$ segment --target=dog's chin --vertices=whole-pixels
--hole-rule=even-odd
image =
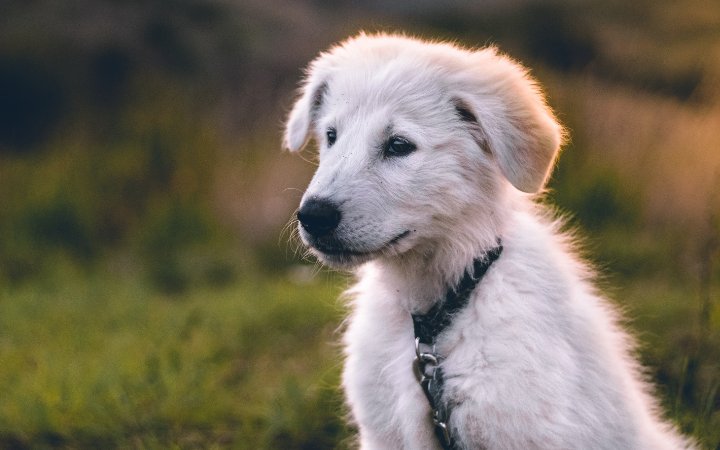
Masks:
[[[374,249],[368,250],[361,250],[340,245],[327,245],[307,243],[312,253],[324,264],[330,267],[341,269],[349,269],[353,268],[380,257],[396,255],[402,253],[407,247],[407,238],[410,233],[409,230],[401,233],[389,240],[384,244]]]
[[[326,253],[311,247],[311,251],[316,257],[316,258],[326,266],[338,269],[351,269],[361,265],[377,257],[372,253],[364,253],[360,254],[356,253]]]

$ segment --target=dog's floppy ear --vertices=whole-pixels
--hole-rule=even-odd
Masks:
[[[327,87],[326,75],[320,66],[320,58],[309,65],[308,75],[300,90],[301,94],[295,103],[288,117],[283,140],[283,145],[288,151],[295,152],[301,150],[307,142],[310,134],[310,129],[317,117],[318,112],[322,105],[323,100]]]
[[[455,104],[459,117],[474,127],[473,134],[480,145],[493,154],[502,173],[517,189],[527,193],[538,193],[544,186],[564,137],[564,131],[545,102],[543,94],[524,68],[508,58],[497,54],[493,47],[472,53],[470,74],[463,77],[462,86],[455,99]]]

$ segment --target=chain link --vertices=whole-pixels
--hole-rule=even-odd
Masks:
[[[431,416],[435,431],[442,446],[445,450],[454,448],[454,444],[447,425],[448,415],[447,409],[440,400],[440,396],[442,392],[442,383],[441,370],[439,366],[440,362],[440,358],[436,351],[435,346],[420,342],[420,338],[415,338],[415,350],[416,356],[413,363],[413,368],[415,375],[423,390],[431,407]]]

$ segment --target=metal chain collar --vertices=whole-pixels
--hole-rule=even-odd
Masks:
[[[444,449],[455,449],[454,443],[447,425],[449,414],[446,403],[441,400],[443,387],[442,376],[442,368],[439,366],[441,357],[436,353],[435,345],[430,345],[420,342],[420,337],[415,337],[415,349],[416,357],[413,363],[413,369],[416,377],[422,388],[431,407],[431,417],[436,435],[441,444]]]
[[[443,394],[443,374],[441,364],[443,358],[437,353],[435,345],[437,336],[450,325],[454,315],[467,305],[470,295],[494,261],[498,259],[504,248],[498,240],[498,246],[492,249],[482,256],[474,260],[472,271],[466,270],[463,277],[456,287],[448,289],[443,302],[438,302],[425,314],[412,314],[415,337],[415,358],[413,362],[413,371],[431,407],[431,417],[435,433],[441,445],[444,450],[458,450],[457,443],[452,437],[448,424],[450,413],[448,402],[442,400]]]

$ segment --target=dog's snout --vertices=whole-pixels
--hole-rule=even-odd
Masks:
[[[341,213],[337,205],[329,200],[318,198],[309,198],[297,213],[297,217],[302,227],[310,234],[315,237],[319,237],[330,233],[337,227],[341,219]]]

